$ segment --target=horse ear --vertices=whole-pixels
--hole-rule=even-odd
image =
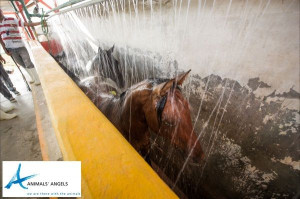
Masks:
[[[175,78],[177,83],[177,85],[182,85],[183,81],[184,82],[191,70],[191,68],[189,71],[183,74],[178,76]]]
[[[176,85],[182,85],[182,84],[190,72],[192,70],[189,70],[189,71],[183,74],[179,75],[176,77],[164,83],[158,85],[154,90],[161,96],[163,96],[171,87],[176,88]]]
[[[159,85],[158,86],[158,92],[160,96],[166,95],[164,94],[174,85],[175,79],[172,79],[168,81]]]
[[[101,47],[98,47],[98,53],[99,55],[102,51]]]
[[[114,45],[109,49],[110,53],[113,53],[115,45]]]

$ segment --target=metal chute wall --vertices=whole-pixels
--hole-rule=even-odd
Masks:
[[[81,79],[92,76],[86,68],[89,62],[95,55],[99,47],[107,49],[115,45],[114,55],[121,63],[126,82],[125,89],[144,78],[157,77],[172,77],[178,72],[192,69],[192,74],[183,89],[192,108],[192,115],[195,128],[198,133],[202,132],[200,140],[206,154],[206,160],[198,165],[188,164],[183,168],[186,158],[163,143],[167,141],[158,139],[157,148],[152,152],[160,157],[152,157],[164,170],[168,177],[174,181],[178,179],[178,186],[191,198],[199,194],[209,198],[217,198],[221,196],[248,198],[255,197],[291,197],[297,194],[299,183],[299,141],[299,105],[299,59],[299,16],[299,1],[211,1],[182,1],[178,0],[140,1],[113,0],[74,10],[54,17],[49,20],[51,31],[50,38],[59,40],[63,47],[66,58],[60,60]],[[168,151],[163,154],[159,151]]]

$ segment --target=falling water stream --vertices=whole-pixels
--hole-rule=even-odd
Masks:
[[[54,57],[81,80],[97,75],[88,68],[90,63],[100,48],[106,50],[114,46],[113,56],[120,64],[125,82],[122,92],[146,78],[172,78],[176,75],[192,69],[190,76],[183,86],[183,91],[190,104],[194,130],[197,134],[197,142],[201,142],[205,155],[205,160],[196,164],[191,161],[191,155],[195,147],[195,143],[188,154],[184,154],[171,146],[170,141],[152,134],[151,158],[172,181],[171,188],[177,187],[189,198],[290,198],[299,193],[300,178],[299,141],[299,83],[299,62],[297,58],[299,51],[299,9],[299,1],[269,1],[257,0],[253,1],[179,0],[108,0],[51,17],[48,21],[50,29],[49,37],[61,44],[64,53]]]

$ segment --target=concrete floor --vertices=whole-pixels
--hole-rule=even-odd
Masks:
[[[10,120],[4,120],[0,121],[0,133],[1,139],[0,146],[1,152],[0,161],[35,161],[50,160],[54,161],[63,159],[57,142],[48,111],[47,104],[44,97],[42,86],[30,85],[32,89],[32,93],[28,91],[20,73],[14,65],[9,57],[4,56],[7,62],[5,65],[5,69],[14,70],[13,74],[10,74],[10,78],[17,89],[21,94],[20,96],[15,96],[17,102],[13,104],[16,108],[8,113],[17,113],[19,115],[15,118]],[[0,103],[5,106],[11,103],[0,94]],[[1,179],[1,189],[0,193],[2,197],[2,181]],[[24,72],[25,76],[29,79],[29,76]],[[1,178],[2,179],[2,164],[1,165]]]

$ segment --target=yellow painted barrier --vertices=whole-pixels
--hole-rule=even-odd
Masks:
[[[31,43],[33,55],[48,106],[52,122],[64,159],[81,161],[82,167],[82,198],[139,198],[143,199],[150,198],[156,199],[161,198],[165,199],[178,198],[172,191],[158,176],[110,122],[84,94],[59,66],[51,56],[36,42]]]

